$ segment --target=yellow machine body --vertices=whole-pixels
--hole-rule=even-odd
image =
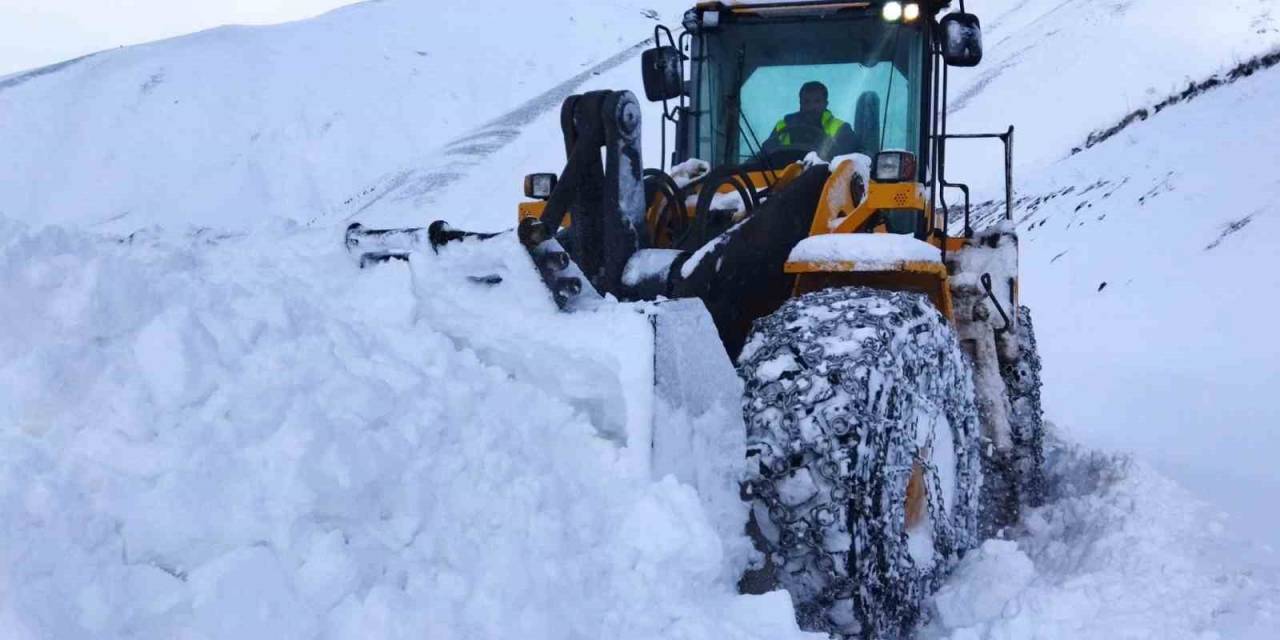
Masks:
[[[867,229],[867,224],[878,212],[886,210],[913,210],[932,224],[928,228],[940,228],[941,221],[935,219],[926,197],[925,185],[915,182],[880,183],[873,181],[866,185],[866,196],[856,204],[848,193],[855,169],[854,162],[838,163],[828,178],[814,213],[810,236],[832,233],[889,233],[883,223]],[[866,286],[879,289],[925,293],[949,321],[953,319],[952,299],[946,266],[938,262],[909,261],[869,270],[851,262],[839,261],[787,262],[784,273],[794,276],[793,296],[833,287]],[[665,219],[670,206],[660,192],[647,209],[646,220],[655,248],[669,248],[673,239],[670,228],[690,224],[694,215],[694,199],[699,192],[695,187],[680,208],[685,213],[686,219],[674,223]],[[802,163],[795,163],[777,172],[754,171],[747,174],[756,188],[782,189],[806,169]],[[930,233],[928,243],[940,248],[945,241],[947,254],[955,255],[965,248],[965,239]],[[545,208],[545,201],[519,202],[518,219],[538,218]],[[721,193],[733,193],[733,186],[726,184],[719,187]],[[566,216],[565,227],[571,221]]]

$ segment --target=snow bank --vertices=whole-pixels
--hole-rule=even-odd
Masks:
[[[0,635],[6,637],[283,638],[408,637],[647,638],[798,637],[787,598],[737,596],[731,579],[743,540],[724,540],[691,487],[648,477],[647,443],[623,445],[636,395],[625,386],[639,375],[634,337],[650,331],[644,316],[629,308],[569,316],[556,312],[515,241],[461,247],[454,255],[360,271],[342,254],[337,236],[286,226],[241,237],[151,231],[116,240],[49,227],[37,232],[0,219],[0,512]],[[467,280],[477,274],[499,274],[504,283],[491,287]]]
[[[921,633],[921,639],[1074,638],[1230,638],[1243,640],[1273,638],[1280,623],[1280,559],[1272,552],[1240,542],[1220,517],[1180,487],[1139,463],[1060,445],[1050,450],[1048,479],[1055,494],[1048,505],[1029,514],[1024,520],[1025,531],[1014,540],[990,540],[969,555],[933,599],[935,621]]]

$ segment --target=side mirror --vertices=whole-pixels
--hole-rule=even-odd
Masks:
[[[947,65],[958,67],[973,67],[979,64],[982,58],[982,42],[980,21],[976,15],[964,13],[953,13],[945,16],[940,23],[942,35],[942,56]]]
[[[652,102],[674,99],[680,97],[684,90],[682,72],[683,55],[675,47],[661,46],[645,51],[642,55],[642,63],[643,81],[646,98]]]

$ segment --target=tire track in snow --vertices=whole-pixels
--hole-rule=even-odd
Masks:
[[[479,165],[519,137],[527,126],[550,111],[557,108],[586,82],[631,60],[653,43],[651,39],[646,39],[612,56],[525,102],[509,112],[448,142],[435,153],[430,168],[408,169],[384,176],[379,183],[342,203],[343,221],[349,221],[384,201],[402,202],[408,200],[419,206],[430,200],[426,197],[447,188],[468,175],[470,170]]]
[[[989,540],[968,554],[931,600],[934,617],[917,635],[918,640],[993,640],[999,638],[1233,638],[1237,639],[1274,638],[1273,627],[1280,610],[1280,560],[1272,550],[1239,539],[1228,518],[1154,470],[1125,455],[1099,452],[1058,439],[1051,428],[1045,444],[1049,494],[1045,505],[1027,511],[1010,538]]]

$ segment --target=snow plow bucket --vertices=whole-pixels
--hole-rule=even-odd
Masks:
[[[554,238],[530,237],[529,225],[523,225],[518,246],[507,233],[476,233],[455,230],[439,220],[424,228],[371,229],[355,224],[346,230],[345,245],[363,267],[394,261],[408,263],[415,273],[421,313],[435,317],[439,326],[468,336],[465,343],[485,359],[563,399],[589,419],[599,437],[621,446],[633,469],[644,469],[657,481],[669,475],[696,489],[730,539],[740,537],[747,510],[738,495],[745,462],[745,429],[742,416],[743,386],[704,303],[698,298],[618,303],[599,294]],[[532,303],[522,309],[531,316],[521,322],[503,323],[500,331],[476,333],[473,326],[493,313],[492,298],[547,294],[555,303],[556,312]],[[494,292],[470,297],[439,296],[439,291],[455,291],[462,281]],[[514,256],[526,253],[532,264]]]
[[[651,451],[650,467],[655,479],[670,475],[696,489],[724,540],[740,539],[746,520],[746,505],[740,498],[740,483],[746,463],[745,428],[742,416],[743,385],[725,351],[711,317],[699,299],[679,299],[646,305],[653,330],[653,375]]]

